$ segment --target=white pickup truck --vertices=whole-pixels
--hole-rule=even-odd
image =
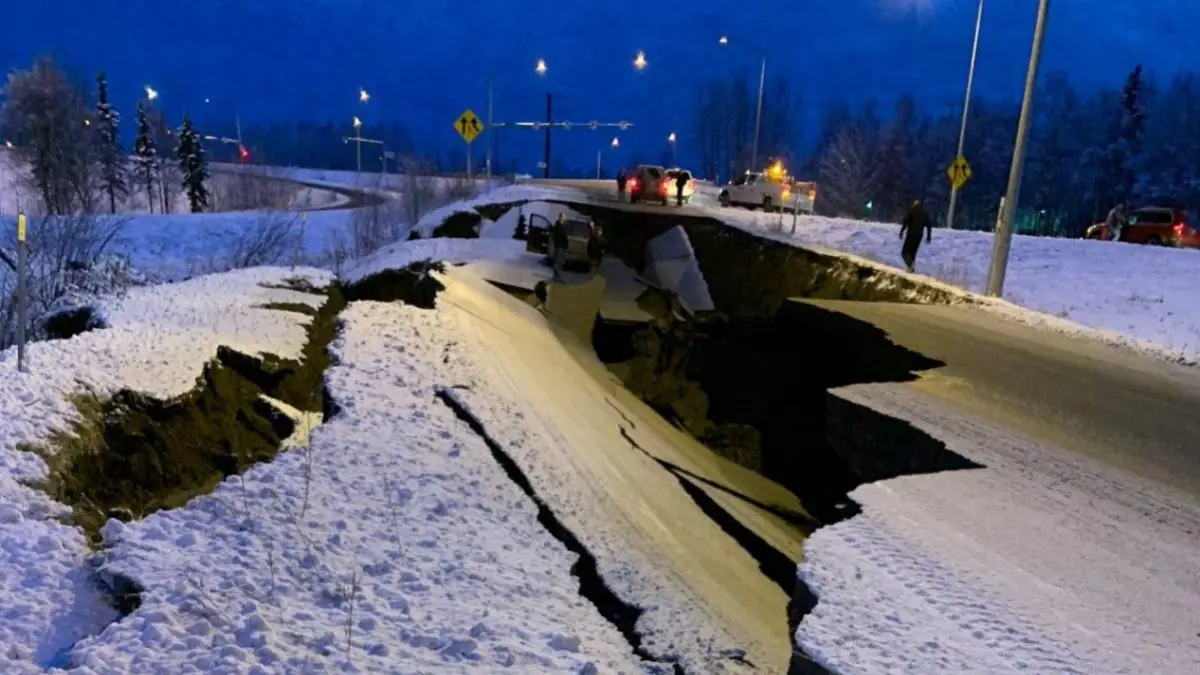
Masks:
[[[740,206],[748,208],[761,208],[765,210],[780,209],[812,214],[814,210],[816,191],[816,183],[795,182],[789,177],[778,179],[771,179],[765,172],[748,172],[723,188],[717,197],[721,206]]]

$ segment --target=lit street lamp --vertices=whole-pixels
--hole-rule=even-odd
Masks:
[[[147,100],[152,101],[156,100],[160,94],[154,89],[147,84],[144,88],[146,95]]]
[[[1050,0],[1039,0],[1039,4],[1020,115],[1005,198],[1001,206],[1001,216],[994,236],[992,256],[988,279],[987,294],[996,297],[1002,296],[1007,264],[1011,245],[1013,221],[1020,191],[1033,102]]]
[[[718,41],[719,45],[726,46],[735,41],[758,52],[762,58],[757,99],[757,108],[753,144],[751,168],[756,170],[760,136],[763,100],[765,81],[765,72],[768,53],[766,49],[742,39],[738,38],[734,39],[727,36],[721,36]]]
[[[360,103],[366,103],[369,101],[370,97],[369,93],[364,89],[360,87],[359,95],[359,99]]]
[[[619,138],[615,137],[614,136],[611,143],[611,147],[614,149],[619,148],[620,144]]]
[[[355,178],[360,182],[362,157],[361,151],[362,147],[362,135],[361,131],[363,124],[361,120],[358,116],[354,116],[352,124],[355,130],[356,150],[356,173],[360,175]]]
[[[643,51],[639,50],[636,54],[635,58],[633,62],[634,67],[638,70],[644,70],[648,66],[648,62],[645,55]]]
[[[969,68],[957,150],[957,154],[954,161],[963,154],[964,150],[969,110],[972,94],[984,6],[984,0],[978,0],[977,12],[974,36]],[[948,228],[953,230],[958,188],[958,185],[952,183],[946,222]]]
[[[490,182],[492,178],[494,125],[493,116],[494,101],[493,92],[493,79],[501,74],[524,67],[525,66],[517,66],[490,72],[487,78],[487,119],[485,125],[485,133],[487,134],[485,168],[486,166],[486,178]],[[539,76],[545,76],[548,71],[548,66],[544,58],[538,58],[535,64],[534,72]]]

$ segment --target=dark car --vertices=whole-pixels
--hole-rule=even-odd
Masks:
[[[670,180],[664,167],[653,165],[640,165],[630,177],[627,186],[630,197],[630,203],[636,203],[646,201],[657,201],[664,205],[668,204],[670,192],[674,189],[674,185],[668,185]]]

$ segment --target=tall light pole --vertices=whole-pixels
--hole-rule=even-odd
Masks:
[[[597,180],[602,179],[602,149],[597,150]],[[610,145],[613,150],[619,148],[620,143],[618,137],[614,137],[612,140]]]
[[[518,68],[508,68],[489,72],[487,79],[487,116],[485,132],[487,136],[486,147],[486,177],[489,183],[492,177],[494,129],[493,110],[493,81],[496,76]],[[540,58],[535,62],[534,71],[538,76],[543,76],[549,71],[545,59]]]
[[[758,152],[759,148],[765,80],[765,73],[767,61],[768,51],[764,48],[739,38],[735,40],[727,36],[720,36],[718,43],[723,46],[728,45],[731,41],[735,41],[758,52],[762,57],[757,99],[757,105],[751,167],[753,169],[757,167]]]
[[[987,287],[988,296],[1002,297],[1007,264],[1011,245],[1013,222],[1020,191],[1031,113],[1050,0],[1040,0],[1017,132],[1005,199],[1001,208],[1001,218],[994,236],[992,256]]]
[[[362,158],[361,150],[362,146],[362,138],[361,131],[363,124],[360,118],[356,116],[353,119],[353,126],[355,130],[356,152],[356,181],[361,182]]]
[[[963,155],[968,121],[969,106],[971,102],[982,20],[985,0],[978,0],[977,13],[964,102],[956,158]],[[952,184],[946,221],[947,227],[953,229],[958,189],[957,185]]]

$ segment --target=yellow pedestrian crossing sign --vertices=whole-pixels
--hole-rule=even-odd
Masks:
[[[952,187],[955,190],[959,190],[973,175],[969,164],[966,158],[959,154],[956,159],[948,168],[946,172]]]
[[[456,119],[454,125],[455,129],[467,144],[472,143],[479,135],[484,130],[484,126],[475,113],[472,110],[468,109]]]

